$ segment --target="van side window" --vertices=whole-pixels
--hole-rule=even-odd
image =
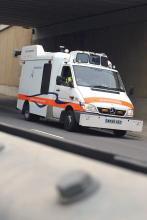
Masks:
[[[41,89],[40,93],[41,91],[41,94],[48,94],[49,90],[50,81],[51,73],[52,66],[51,63],[48,63],[44,64],[42,79],[41,88]]]
[[[103,57],[102,55],[101,60],[101,65],[105,67],[108,67],[108,58],[107,57]]]
[[[84,53],[78,53],[76,57],[76,62],[81,63],[88,63],[89,59],[89,55]]]
[[[73,81],[70,67],[68,66],[64,66],[62,70],[61,76],[62,78],[62,85],[69,87],[71,86],[72,83],[73,85]]]

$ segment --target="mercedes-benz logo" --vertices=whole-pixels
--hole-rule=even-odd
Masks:
[[[113,108],[110,109],[110,114],[115,114],[116,110]]]

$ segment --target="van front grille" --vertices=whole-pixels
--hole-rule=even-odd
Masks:
[[[98,106],[98,109],[99,113],[107,115],[113,115],[120,116],[124,116],[126,112],[125,110],[120,110],[112,108],[99,108]]]

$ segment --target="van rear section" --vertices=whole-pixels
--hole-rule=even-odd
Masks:
[[[34,45],[32,46],[23,47],[21,53],[20,58],[22,66],[17,105],[17,108],[23,113],[26,120],[37,120],[41,117],[45,118],[48,120],[54,120],[63,123],[66,130],[71,131],[75,130],[79,126],[109,129],[113,130],[114,134],[118,136],[122,136],[126,134],[127,131],[135,131],[142,132],[143,121],[135,120],[133,119],[134,113],[134,108],[126,93],[120,76],[117,70],[113,69],[111,63],[108,59],[107,55],[82,51],[73,51],[69,53],[68,51],[53,53],[49,52],[45,52],[41,45]]]

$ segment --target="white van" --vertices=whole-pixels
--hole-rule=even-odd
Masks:
[[[73,51],[69,53],[68,51],[52,53],[44,51],[43,47],[39,45],[34,45],[32,46],[27,46],[22,48],[20,59],[22,64],[22,71],[21,75],[18,95],[17,108],[21,110],[26,120],[35,120],[43,117],[49,120],[55,120],[63,123],[66,130],[71,131],[75,129],[78,125],[87,127],[111,129],[116,136],[122,136],[126,134],[126,131],[135,131],[142,132],[143,121],[135,120],[132,119],[134,114],[134,107],[127,95],[120,76],[117,70],[113,69],[110,62],[105,54],[101,54],[82,51]]]

